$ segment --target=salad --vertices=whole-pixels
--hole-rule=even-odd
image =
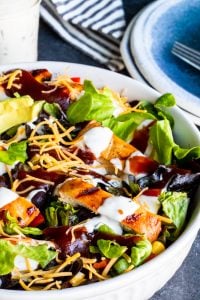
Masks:
[[[133,270],[158,255],[177,239],[183,230],[192,209],[193,196],[200,182],[200,147],[183,148],[174,141],[173,130],[174,120],[168,109],[176,104],[173,94],[164,94],[152,104],[142,99],[134,99],[129,104],[126,98],[107,87],[96,88],[91,81],[62,75],[54,78],[48,69],[27,70],[17,69],[3,73],[0,77],[0,85],[5,97],[0,103],[0,289],[42,290],[61,289],[74,287],[108,279]]]

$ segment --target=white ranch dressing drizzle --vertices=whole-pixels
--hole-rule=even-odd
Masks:
[[[15,168],[15,167],[18,162],[17,160],[14,164],[10,165],[8,165],[2,162],[0,162],[0,176],[8,172],[7,171],[7,170],[11,170]]]
[[[154,121],[152,119],[148,119],[146,120],[145,120],[142,122],[140,124],[137,128],[137,130],[140,130],[144,128],[145,127],[146,127],[152,123]]]
[[[108,186],[110,185],[108,184],[100,178],[96,178],[92,176],[91,176],[89,177],[85,180],[84,181],[88,182],[93,185],[96,186],[100,183]]]
[[[101,164],[100,164],[95,160],[91,166],[92,167],[92,171],[96,172],[98,174],[102,175],[106,175],[107,174],[107,170],[103,167],[102,166]]]
[[[18,194],[9,189],[4,187],[0,187],[0,208],[4,206],[17,199],[19,196]]]
[[[124,109],[114,98],[112,102],[114,106],[113,116],[116,117],[120,115],[120,114],[124,112]]]
[[[144,155],[150,157],[151,154],[153,150],[153,146],[149,141],[145,150]]]
[[[121,196],[113,196],[108,198],[104,201],[104,202],[98,209],[98,213],[99,213],[112,219],[116,221],[120,222],[126,218],[128,216],[132,215],[139,207],[140,206],[131,199],[127,197]]]
[[[6,173],[7,173],[6,164],[5,164],[2,162],[0,162],[0,176]]]
[[[27,267],[26,258],[20,255],[17,255],[14,260],[14,264],[19,270],[20,271],[27,271]],[[36,270],[37,269],[39,264],[38,263],[38,262],[32,259],[28,258],[27,258],[29,263],[32,270]]]
[[[113,166],[120,170],[124,169],[123,168],[121,160],[118,158],[114,158],[109,161],[113,164]]]
[[[160,201],[159,201],[157,196],[153,196],[141,195],[142,196],[138,197],[138,202],[142,205],[149,211],[155,214],[157,214],[160,207],[161,206]]]
[[[36,125],[34,124],[33,124],[35,120],[36,119],[33,120],[26,123],[30,128],[31,130],[35,129]]]
[[[102,152],[106,149],[107,149],[111,141],[113,136],[113,132],[108,128],[100,127],[94,127],[86,132],[83,136],[83,138],[82,143],[89,148],[96,158],[99,158]]]
[[[120,225],[120,223],[105,216],[98,216],[88,220],[84,225],[89,233],[94,232],[95,229],[97,229],[102,225],[106,225],[110,228],[117,234],[121,235],[122,233],[122,229]]]

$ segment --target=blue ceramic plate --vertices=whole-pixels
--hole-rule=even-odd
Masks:
[[[120,50],[123,61],[129,73],[133,78],[146,84],[149,85],[148,83],[140,72],[136,65],[133,57],[131,53],[130,46],[130,36],[132,29],[136,22],[136,21],[140,14],[137,14],[131,21],[126,29],[125,34],[124,32],[123,38],[120,45]]]
[[[161,92],[171,92],[176,95],[178,105],[189,112],[194,114],[200,118],[200,72],[170,53],[174,42],[178,41],[196,49],[200,51],[200,0],[171,0],[165,1],[161,0],[155,2],[142,12],[134,26],[130,35],[131,52],[134,57],[136,66],[148,82],[155,88]]]

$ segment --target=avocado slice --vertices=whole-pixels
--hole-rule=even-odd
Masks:
[[[35,101],[28,95],[24,96],[23,96],[15,98],[9,98],[2,101],[0,101],[0,134],[4,132],[10,128],[14,126],[34,120],[38,115],[41,110],[43,105],[45,101]]]

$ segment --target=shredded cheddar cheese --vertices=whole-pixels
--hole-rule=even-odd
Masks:
[[[107,276],[103,274],[102,275],[98,273],[96,269],[91,265],[93,264],[83,264],[83,268],[84,268],[89,271],[101,280],[103,280],[107,279]]]
[[[148,187],[147,187],[143,189],[132,199],[135,201],[137,201],[140,196],[147,190],[148,190]]]
[[[125,273],[126,273],[132,270],[133,268],[134,270],[134,265],[131,264],[124,272]]]
[[[35,188],[34,186],[29,186],[31,187],[27,187],[26,189],[19,191],[18,192],[19,195],[21,195],[29,192]]]
[[[158,219],[162,222],[169,224],[172,224],[174,222],[169,218],[164,216],[158,215],[156,215]]]
[[[16,70],[14,71],[9,73],[5,75],[0,76],[0,85],[5,84],[3,83],[7,83],[7,89],[11,89],[11,87],[21,88],[19,84],[15,84],[14,81],[19,78],[16,77],[21,76],[22,72],[21,70]]]
[[[70,97],[73,100],[77,98],[77,97],[83,89],[83,85],[79,83],[73,81],[69,76],[65,75],[60,75],[49,83],[49,85],[52,85],[56,87],[65,87],[69,91]]]
[[[107,264],[102,273],[102,276],[106,277],[108,274],[113,265],[115,264],[118,259],[118,258],[119,257],[110,259],[109,263]],[[128,248],[126,246],[123,251],[124,254],[126,252]]]
[[[55,272],[57,273],[64,269],[66,266],[72,263],[80,257],[80,253],[78,253],[74,254],[74,255],[70,257],[66,257],[68,258],[57,268]]]
[[[33,290],[39,290],[37,289],[48,290],[53,289],[53,287],[56,289],[61,289],[61,287],[62,281],[57,280],[57,278],[62,277],[69,277],[74,276],[69,280],[72,281],[72,285],[77,283],[77,285],[81,284],[81,282],[86,281],[82,279],[84,279],[85,275],[80,277],[78,281],[77,274],[73,276],[72,272],[67,272],[62,270],[68,265],[71,264],[75,261],[80,257],[80,253],[77,253],[72,256],[68,256],[64,262],[60,261],[58,265],[53,267],[48,270],[32,270],[27,258],[27,271],[19,271],[19,269],[15,267],[14,271],[12,274],[12,278],[15,280],[19,280],[19,284],[21,285],[23,289],[28,291]],[[92,261],[94,260],[89,260]],[[43,287],[40,286],[42,285]]]
[[[20,278],[19,281],[19,283],[24,290],[28,291],[32,291],[32,289],[27,285],[26,285],[24,281]]]
[[[81,272],[79,272],[69,281],[73,287],[78,286],[86,281],[85,276],[85,274]]]
[[[89,169],[89,166],[85,164],[82,160],[73,153],[68,151],[65,147],[71,145],[75,143],[73,140],[72,142],[71,133],[74,129],[73,126],[66,130],[61,123],[53,118],[52,117],[52,122],[48,120],[43,121],[38,124],[32,132],[28,140],[31,145],[37,146],[39,151],[40,155],[36,154],[29,163],[32,169],[36,169],[40,167],[40,166],[45,169],[49,172],[53,171],[57,171],[67,173],[75,168]],[[44,125],[48,126],[52,133],[43,135],[37,135],[37,133]],[[48,152],[55,151],[57,157],[56,158]],[[66,136],[69,141],[63,140]]]
[[[51,185],[54,185],[54,182],[51,181],[38,178],[28,175],[25,176],[27,177],[21,180],[16,179],[13,183],[12,187],[12,191],[17,191],[18,187],[23,183],[28,181],[32,181],[44,183]]]

